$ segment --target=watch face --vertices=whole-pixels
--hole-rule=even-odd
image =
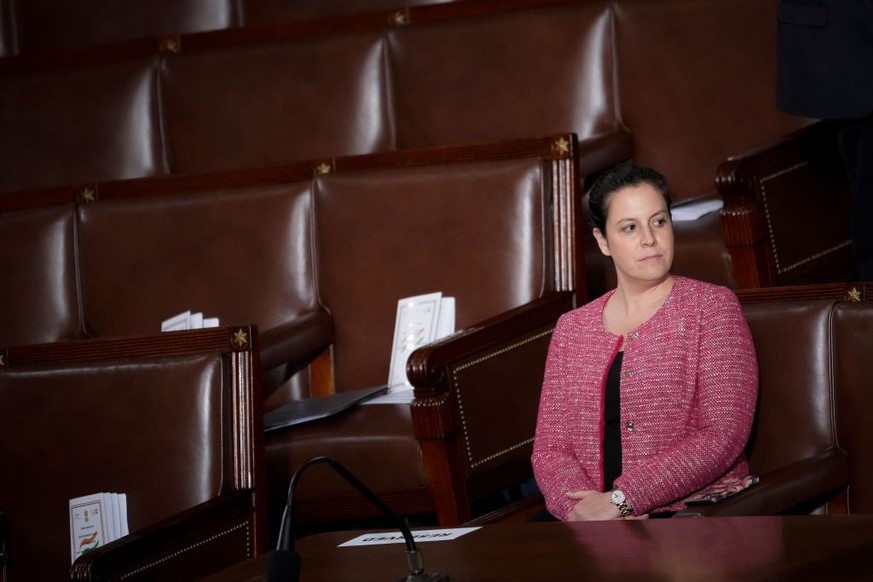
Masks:
[[[619,489],[614,489],[611,494],[611,502],[617,505],[625,501],[625,496],[623,492]]]

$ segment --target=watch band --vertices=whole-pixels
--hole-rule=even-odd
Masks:
[[[628,504],[626,499],[616,505],[620,512],[620,517],[625,517],[631,514],[632,511]]]
[[[610,502],[614,504],[619,510],[621,517],[625,517],[631,514],[632,511],[623,492],[620,489],[616,488],[612,490],[610,497]]]

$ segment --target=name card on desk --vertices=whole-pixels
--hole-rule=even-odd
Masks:
[[[480,529],[480,525],[476,527],[467,527],[427,530],[413,531],[412,536],[416,543],[424,542],[443,541],[450,541],[456,539],[473,531]],[[406,543],[402,533],[398,532],[381,532],[364,534],[338,545],[338,547],[344,547],[378,545],[398,543]]]

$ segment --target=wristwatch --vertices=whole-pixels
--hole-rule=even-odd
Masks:
[[[625,517],[631,514],[632,511],[628,504],[627,500],[622,490],[617,488],[612,490],[610,497],[610,502],[618,507],[621,517]]]

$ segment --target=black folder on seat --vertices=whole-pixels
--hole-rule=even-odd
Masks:
[[[328,396],[307,399],[295,400],[265,414],[264,419],[264,431],[267,432],[335,415],[345,410],[375,397],[386,392],[388,388],[387,384],[353,391],[343,392]]]

